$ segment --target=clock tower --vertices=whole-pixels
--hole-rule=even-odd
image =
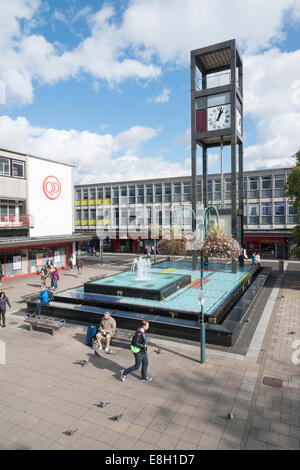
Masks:
[[[242,59],[235,40],[228,41],[191,51],[191,140],[192,162],[192,208],[196,214],[197,196],[197,145],[202,148],[203,173],[202,188],[202,199],[204,208],[208,207],[208,180],[207,149],[216,147],[220,147],[221,193],[221,199],[217,205],[220,216],[231,216],[231,233],[243,246],[243,68]],[[231,156],[231,208],[224,207],[223,146],[230,146]],[[238,156],[238,170],[237,167],[237,154]]]

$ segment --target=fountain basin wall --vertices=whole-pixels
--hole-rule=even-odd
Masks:
[[[179,290],[185,287],[191,283],[191,275],[173,274],[165,274],[151,273],[151,279],[144,281],[139,281],[134,278],[130,272],[125,272],[102,279],[84,284],[84,292],[90,293],[121,296],[162,301]]]

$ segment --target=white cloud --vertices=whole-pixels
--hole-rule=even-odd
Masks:
[[[157,96],[154,98],[150,98],[146,101],[149,103],[154,103],[161,104],[169,102],[170,98],[171,89],[165,88],[163,88],[162,92]]]
[[[132,0],[124,10],[123,16],[116,16],[114,9],[106,4],[93,15],[88,5],[70,18],[65,11],[54,10],[54,16],[61,21],[66,21],[72,35],[71,23],[85,17],[90,28],[90,35],[82,40],[76,48],[62,51],[56,43],[51,43],[40,34],[30,34],[30,27],[34,25],[45,5],[41,0],[0,0],[0,53],[1,57],[0,70],[0,79],[6,83],[8,104],[18,103],[22,104],[31,103],[34,95],[33,80],[43,83],[51,83],[76,77],[81,72],[91,75],[92,80],[105,80],[112,86],[130,78],[141,80],[156,79],[162,72],[157,60],[162,64],[189,65],[189,50],[235,37],[246,53],[268,47],[284,37],[284,21],[287,14],[292,22],[300,19],[299,0],[244,0],[240,2],[228,0],[224,9],[224,0],[185,0]],[[168,99],[166,93],[161,99]]]
[[[263,168],[288,167],[295,165],[292,156],[300,147],[300,112],[290,112],[285,114],[277,115],[270,119],[262,120],[258,123],[258,144],[250,146],[245,149],[245,169],[251,170]]]
[[[48,129],[32,126],[26,118],[20,117],[13,119],[8,116],[1,116],[0,123],[1,147],[73,164],[77,165],[76,174],[76,182],[80,183],[131,180],[139,178],[148,178],[160,176],[179,176],[183,174],[189,174],[190,168],[190,162],[189,158],[182,162],[178,163],[169,162],[161,156],[149,157],[141,157],[138,152],[139,147],[150,139],[155,137],[160,130],[139,126],[135,126],[114,136],[110,134],[98,134],[86,131]]]

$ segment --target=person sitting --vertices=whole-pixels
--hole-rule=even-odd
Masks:
[[[252,261],[252,265],[256,265],[257,263],[257,261],[256,256],[254,251],[251,256]]]
[[[43,305],[48,305],[49,303],[49,294],[47,289],[43,286],[41,287],[41,291],[38,298],[40,299],[40,303],[37,303],[35,309],[34,313],[38,316],[36,317],[40,317],[41,311]]]
[[[105,312],[104,315],[101,320],[98,332],[96,336],[98,345],[97,349],[101,350],[102,348],[102,339],[105,339],[106,343],[105,344],[105,352],[109,352],[110,350],[110,345],[111,337],[114,335],[116,327],[116,323],[115,319],[111,316],[109,312]]]

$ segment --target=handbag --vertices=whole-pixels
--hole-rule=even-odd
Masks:
[[[131,352],[134,354],[136,354],[140,352],[140,348],[136,346],[132,345],[131,346]]]

